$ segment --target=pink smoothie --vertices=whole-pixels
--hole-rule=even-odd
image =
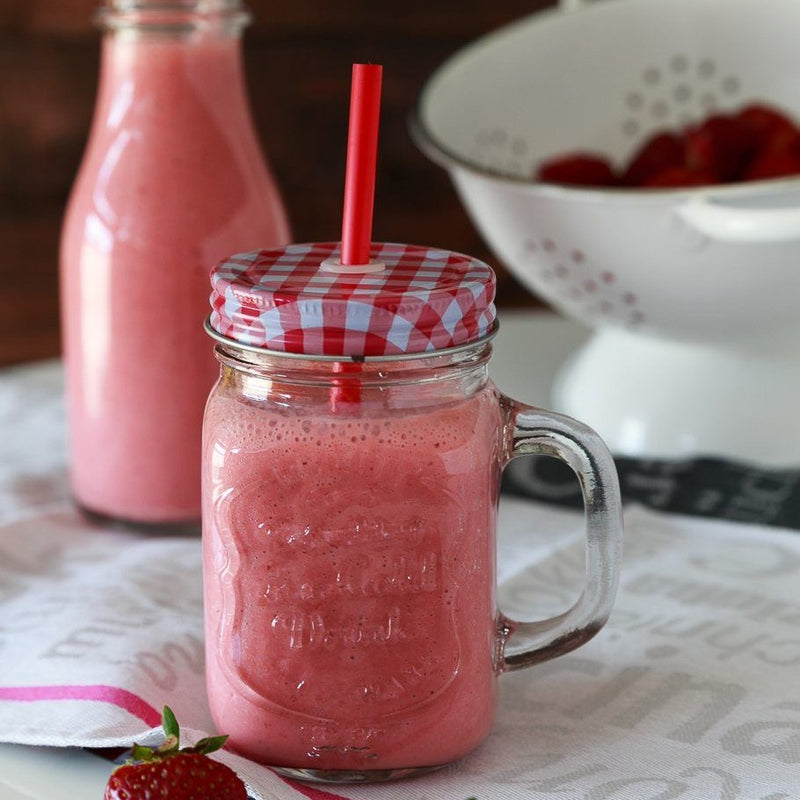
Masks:
[[[68,392],[72,490],[78,502],[91,511],[135,521],[159,523],[200,518],[200,435],[204,403],[218,370],[201,327],[208,308],[208,271],[215,262],[232,253],[288,241],[289,233],[281,203],[254,134],[243,84],[238,37],[206,33],[179,37],[123,32],[105,35],[98,103],[88,148],[68,207],[62,239],[62,316]]]
[[[376,770],[440,765],[461,757],[479,744],[491,728],[495,703],[496,614],[494,592],[494,535],[498,466],[499,409],[493,388],[487,387],[471,398],[424,409],[371,410],[366,402],[347,413],[305,416],[301,407],[264,409],[220,391],[210,399],[205,426],[204,528],[208,691],[218,729],[230,734],[232,748],[264,763],[309,769]]]

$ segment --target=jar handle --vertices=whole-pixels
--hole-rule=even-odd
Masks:
[[[503,402],[509,413],[507,430],[509,459],[532,454],[553,456],[566,462],[578,476],[584,501],[586,529],[585,565],[586,581],[581,596],[569,610],[553,618],[534,622],[519,622],[500,614],[500,631],[505,640],[499,671],[517,670],[559,656],[575,649],[590,640],[605,624],[614,602],[621,559],[623,523],[618,478],[612,456],[599,436],[590,428],[568,417],[534,408],[503,397]]]

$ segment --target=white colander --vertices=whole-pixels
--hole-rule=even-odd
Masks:
[[[475,224],[499,258],[528,287],[566,315],[598,330],[562,372],[554,399],[554,406],[595,426],[617,452],[632,455],[719,454],[774,464],[800,463],[800,312],[800,178],[685,190],[580,189],[543,185],[530,180],[541,159],[573,150],[595,150],[623,163],[649,133],[701,120],[713,110],[734,109],[757,99],[779,106],[800,119],[800,0],[604,0],[589,7],[574,0],[556,10],[531,16],[471,44],[444,64],[426,84],[411,124],[413,137],[430,158],[447,167]]]

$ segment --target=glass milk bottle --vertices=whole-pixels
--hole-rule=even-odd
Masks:
[[[98,11],[103,37],[99,91],[90,138],[66,212],[61,247],[62,322],[67,379],[72,491],[77,504],[91,516],[147,526],[199,522],[200,513],[200,433],[204,402],[218,370],[201,330],[207,304],[209,267],[225,255],[265,243],[282,244],[290,239],[285,211],[256,137],[249,109],[241,59],[241,33],[249,17],[237,0],[171,0],[111,0]]]
[[[617,581],[622,528],[618,487],[612,458],[596,434],[578,422],[513,401],[492,385],[487,372],[495,326],[494,277],[487,265],[458,253],[407,245],[373,244],[368,267],[341,267],[339,245],[318,243],[239,255],[215,267],[208,332],[215,340],[221,376],[209,399],[204,426],[203,526],[207,685],[212,715],[233,749],[292,776],[329,781],[379,781],[430,770],[458,759],[479,745],[494,724],[497,676],[566,653],[589,640],[603,625],[611,608]],[[574,608],[553,619],[521,624],[498,612],[495,595],[495,532],[500,473],[511,458],[536,451],[566,460],[580,476],[586,508],[586,587]]]

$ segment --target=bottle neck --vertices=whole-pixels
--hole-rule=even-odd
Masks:
[[[115,129],[134,132],[144,147],[164,145],[178,136],[190,136],[193,128],[199,137],[215,131],[218,143],[224,139],[260,160],[261,155],[253,126],[243,70],[241,30],[246,18],[237,2],[238,17],[222,14],[219,0],[212,3],[159,3],[127,2],[116,0],[106,6],[100,21],[106,32],[103,38],[100,79],[93,128],[108,144]]]
[[[250,15],[239,0],[166,0],[162,3],[155,0],[107,0],[97,11],[96,19],[100,28],[108,34],[173,36],[178,37],[203,33],[221,36],[239,36],[251,19]]]

